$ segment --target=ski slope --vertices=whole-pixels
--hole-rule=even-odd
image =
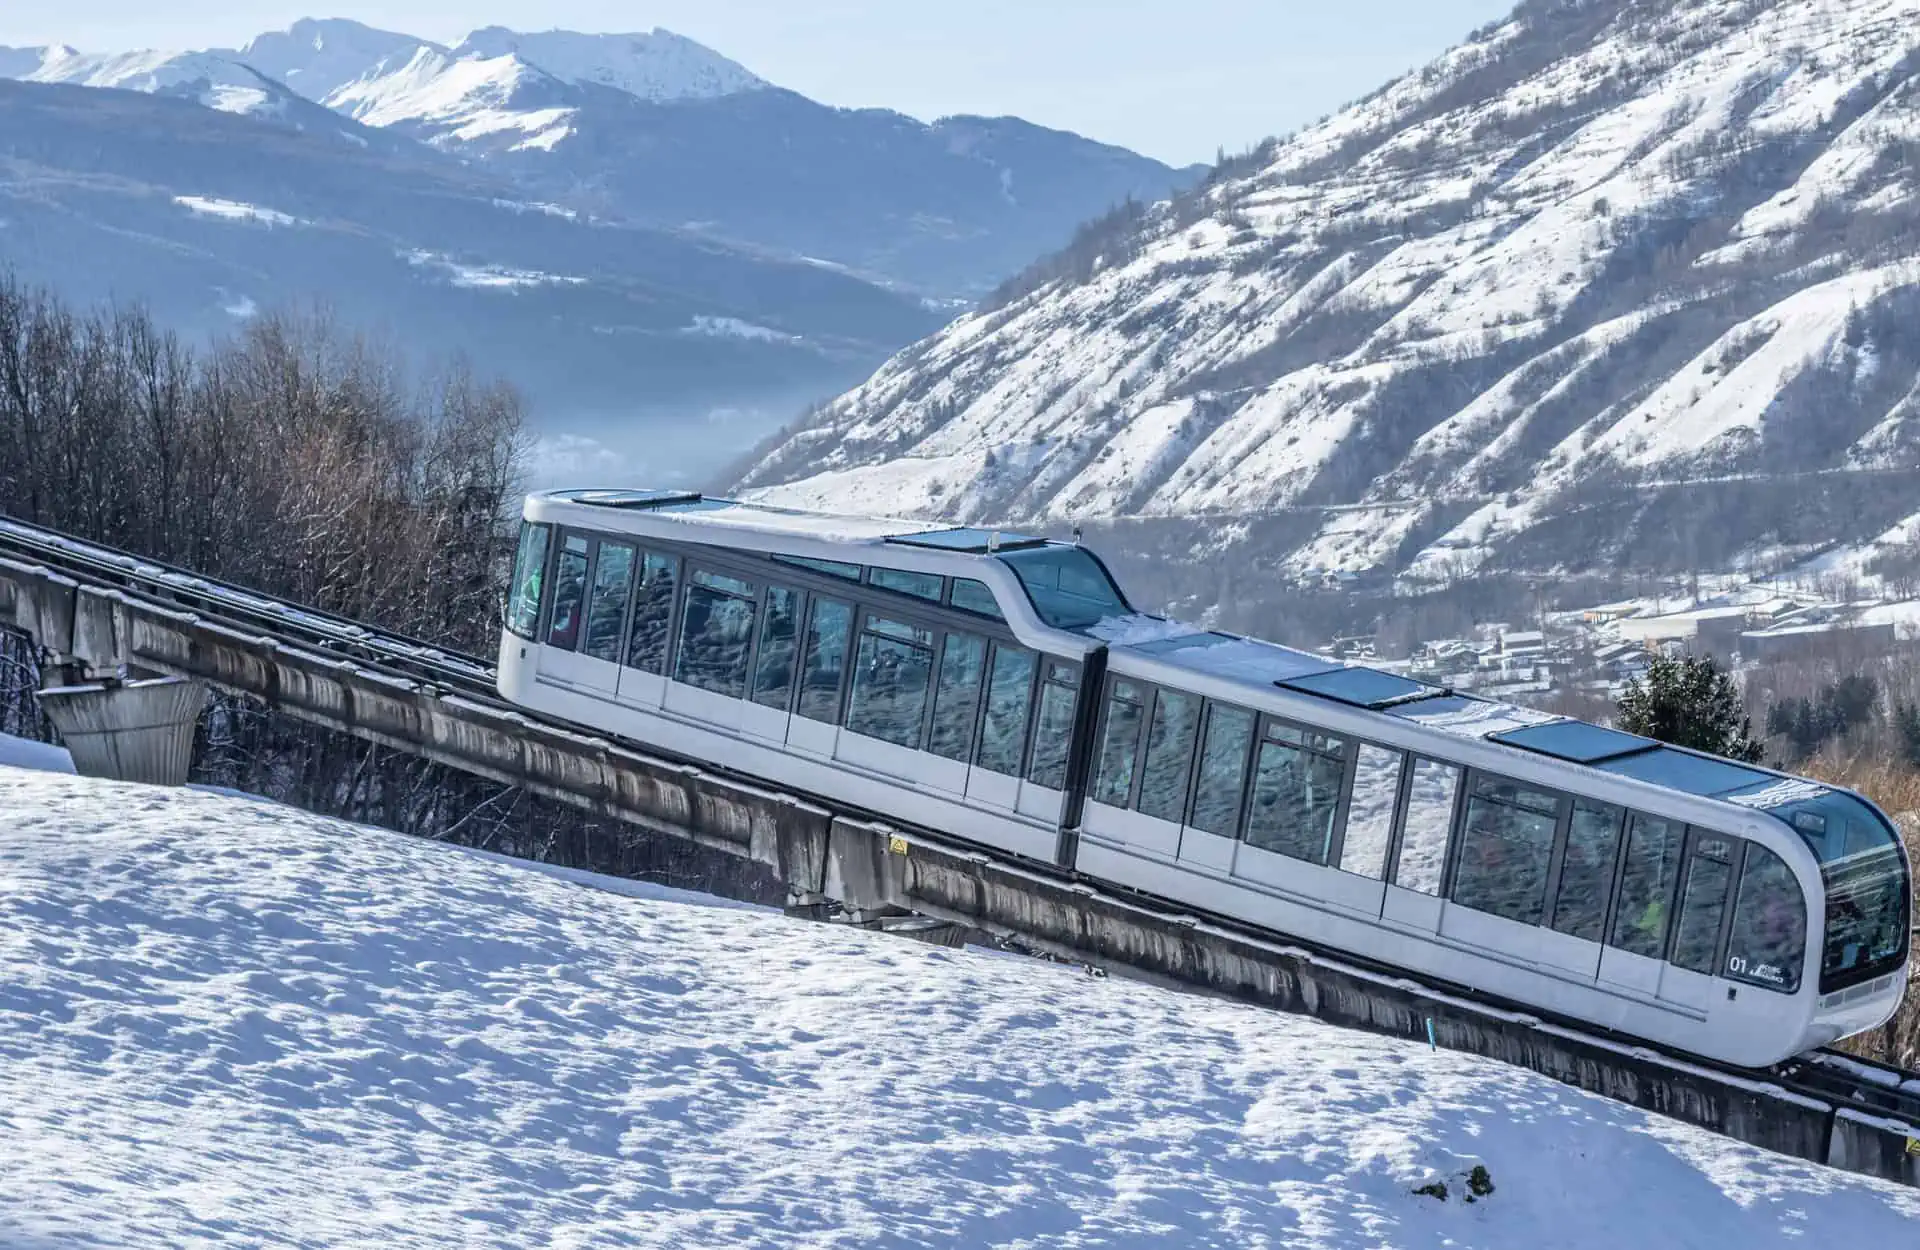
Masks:
[[[1920,1194],[1766,1154],[1520,1072],[1283,1016],[1010,957],[936,949],[625,882],[619,888],[220,794],[131,787],[0,766],[0,1245],[17,1247],[233,1244],[287,1246],[1159,1247],[1479,1247],[1497,1249],[1912,1245]],[[1457,1177],[1481,1160],[1497,1190],[1473,1205],[1412,1194],[1434,1175]]]

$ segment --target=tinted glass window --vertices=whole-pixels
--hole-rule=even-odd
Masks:
[[[1741,876],[1729,942],[1725,973],[1730,977],[1792,993],[1799,989],[1805,954],[1807,914],[1800,884],[1786,864],[1772,850],[1750,843]]]
[[[1110,617],[1128,615],[1131,610],[1098,561],[1082,548],[1051,545],[1001,553],[998,558],[1013,568],[1042,620],[1058,629],[1078,629]]]
[[[1125,808],[1129,803],[1140,735],[1145,721],[1144,692],[1138,684],[1122,679],[1115,679],[1109,696],[1090,796],[1092,800],[1112,807]]]
[[[628,644],[627,666],[646,672],[665,675],[670,632],[679,562],[673,557],[648,553],[642,561],[640,590],[635,599],[634,620]]]
[[[1574,800],[1560,882],[1551,924],[1555,930],[1588,941],[1601,942],[1625,816],[1624,809],[1586,799]]]
[[[943,590],[942,578],[938,575],[874,567],[870,569],[868,580],[872,586],[936,602],[940,601]]]
[[[1004,619],[993,593],[984,583],[971,579],[954,579],[950,593],[950,603],[956,608],[997,619]]]
[[[1183,821],[1190,767],[1198,728],[1200,701],[1197,696],[1163,689],[1157,696],[1149,724],[1148,742],[1137,810],[1144,814],[1177,824]]]
[[[863,571],[862,566],[857,564],[781,555],[774,555],[774,560],[828,575],[857,582],[861,577]]]
[[[592,591],[587,615],[586,636],[581,651],[591,657],[617,663],[632,584],[636,553],[632,546],[602,541],[595,559]]]
[[[1327,865],[1337,828],[1337,816],[1345,765],[1343,740],[1282,725],[1271,725],[1259,749],[1246,836],[1249,845],[1321,865]]]
[[[1033,735],[1027,779],[1037,785],[1056,790],[1064,790],[1076,710],[1078,674],[1073,666],[1049,662],[1041,688]]]
[[[1403,753],[1371,745],[1363,745],[1358,749],[1346,828],[1339,867],[1345,871],[1378,880],[1384,876],[1404,759]]]
[[[547,646],[570,651],[577,647],[581,630],[588,561],[588,541],[583,536],[569,535],[565,540],[556,576],[554,602],[548,630]]]
[[[1652,958],[1662,957],[1684,836],[1684,824],[1634,813],[1630,816],[1625,865],[1610,943],[1623,950]]]
[[[1019,777],[1027,737],[1036,661],[1033,653],[1019,648],[995,646],[979,752],[976,764],[1007,776]]]
[[[802,716],[830,724],[838,722],[841,684],[846,662],[852,623],[852,610],[849,605],[831,600],[814,599],[803,661],[802,686],[796,710]]]
[[[1544,916],[1546,886],[1557,827],[1558,796],[1497,778],[1480,777],[1476,778],[1466,811],[1452,896],[1461,905],[1523,924],[1538,925]]]
[[[985,668],[986,644],[982,639],[968,635],[948,634],[946,640],[936,685],[934,718],[928,750],[947,759],[966,763],[971,757],[981,684]]]
[[[1399,887],[1438,896],[1442,882],[1450,829],[1461,778],[1458,767],[1420,758],[1414,763],[1398,861],[1394,881]]]
[[[930,690],[933,667],[933,632],[883,618],[869,618],[859,640],[845,726],[851,731],[905,747],[918,748]]]
[[[735,587],[750,589],[749,585],[737,579],[695,570],[687,590],[678,647],[675,653],[674,680],[733,699],[745,699],[747,687],[747,667],[757,611],[753,598],[735,591]]]
[[[1680,899],[1680,908],[1669,962],[1683,969],[1712,976],[1718,970],[1717,949],[1722,920],[1732,885],[1732,861],[1738,844],[1732,839],[1710,834],[1696,834],[1695,853],[1690,857]]]
[[[1228,838],[1237,838],[1256,718],[1254,713],[1237,708],[1215,704],[1209,710],[1190,825],[1198,830]]]
[[[1822,993],[1870,979],[1899,965],[1905,953],[1910,916],[1905,873],[1898,850],[1886,850],[1867,856],[1859,856],[1843,866],[1828,865],[1823,868],[1827,917],[1822,956]]]
[[[794,684],[796,655],[798,646],[800,594],[792,589],[776,586],[767,590],[766,606],[753,683],[753,700],[760,705],[783,711],[788,708]]]
[[[512,592],[506,623],[508,629],[518,635],[531,639],[536,631],[550,538],[550,527],[544,524],[523,523],[516,555]]]

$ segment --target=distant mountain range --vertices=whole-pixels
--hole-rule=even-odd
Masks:
[[[1219,167],[1203,186],[1164,205],[1112,213],[1059,253],[763,450],[741,485],[802,506],[1046,524],[1125,522],[1131,545],[1188,574],[1189,592],[1212,603],[1243,596],[1255,566],[1294,583],[1353,577],[1431,585],[1471,573],[1791,568],[1817,558],[1855,569],[1920,534],[1920,0],[1526,0],[1512,16],[1322,124]]]
[[[709,471],[811,402],[836,394],[1118,200],[1159,198],[1195,174],[1017,119],[950,118],[928,125],[892,112],[831,109],[766,83],[721,55],[674,34],[600,35],[482,29],[451,47],[346,21],[304,21],[235,49],[97,54],[60,47],[0,50],[0,264],[77,299],[143,299],[169,323],[194,332],[227,328],[265,306],[316,301],[428,351],[461,350],[531,392],[560,475],[670,480]]]
[[[927,124],[891,111],[834,109],[771,85],[717,52],[668,31],[605,35],[482,28],[452,47],[339,19],[308,19],[234,49],[93,54],[62,46],[0,50],[0,77],[177,95],[219,110],[253,116],[285,116],[291,94],[360,122],[496,171],[530,194],[597,217],[699,233],[725,242],[798,254],[929,298],[956,300],[977,297],[1039,255],[1064,243],[1078,223],[1129,197],[1156,201],[1198,176],[1120,149],[1010,118],[950,118]]]

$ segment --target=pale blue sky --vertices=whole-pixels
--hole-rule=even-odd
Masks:
[[[1125,145],[1172,162],[1210,160],[1219,146],[1233,151],[1311,120],[1457,43],[1468,31],[1511,10],[1513,0],[963,0],[937,5],[916,0],[436,0],[0,0],[0,44],[68,43],[85,50],[232,45],[303,16],[342,16],[440,41],[453,41],[473,27],[496,24],[522,29],[639,30],[663,26],[708,44],[766,78],[830,104],[894,108],[924,118],[959,112],[1015,115]]]

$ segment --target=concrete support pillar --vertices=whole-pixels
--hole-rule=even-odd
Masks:
[[[173,676],[155,679],[59,686],[39,692],[40,704],[67,747],[77,772],[85,776],[172,786],[185,785],[189,772],[195,725],[207,699],[203,683]]]

